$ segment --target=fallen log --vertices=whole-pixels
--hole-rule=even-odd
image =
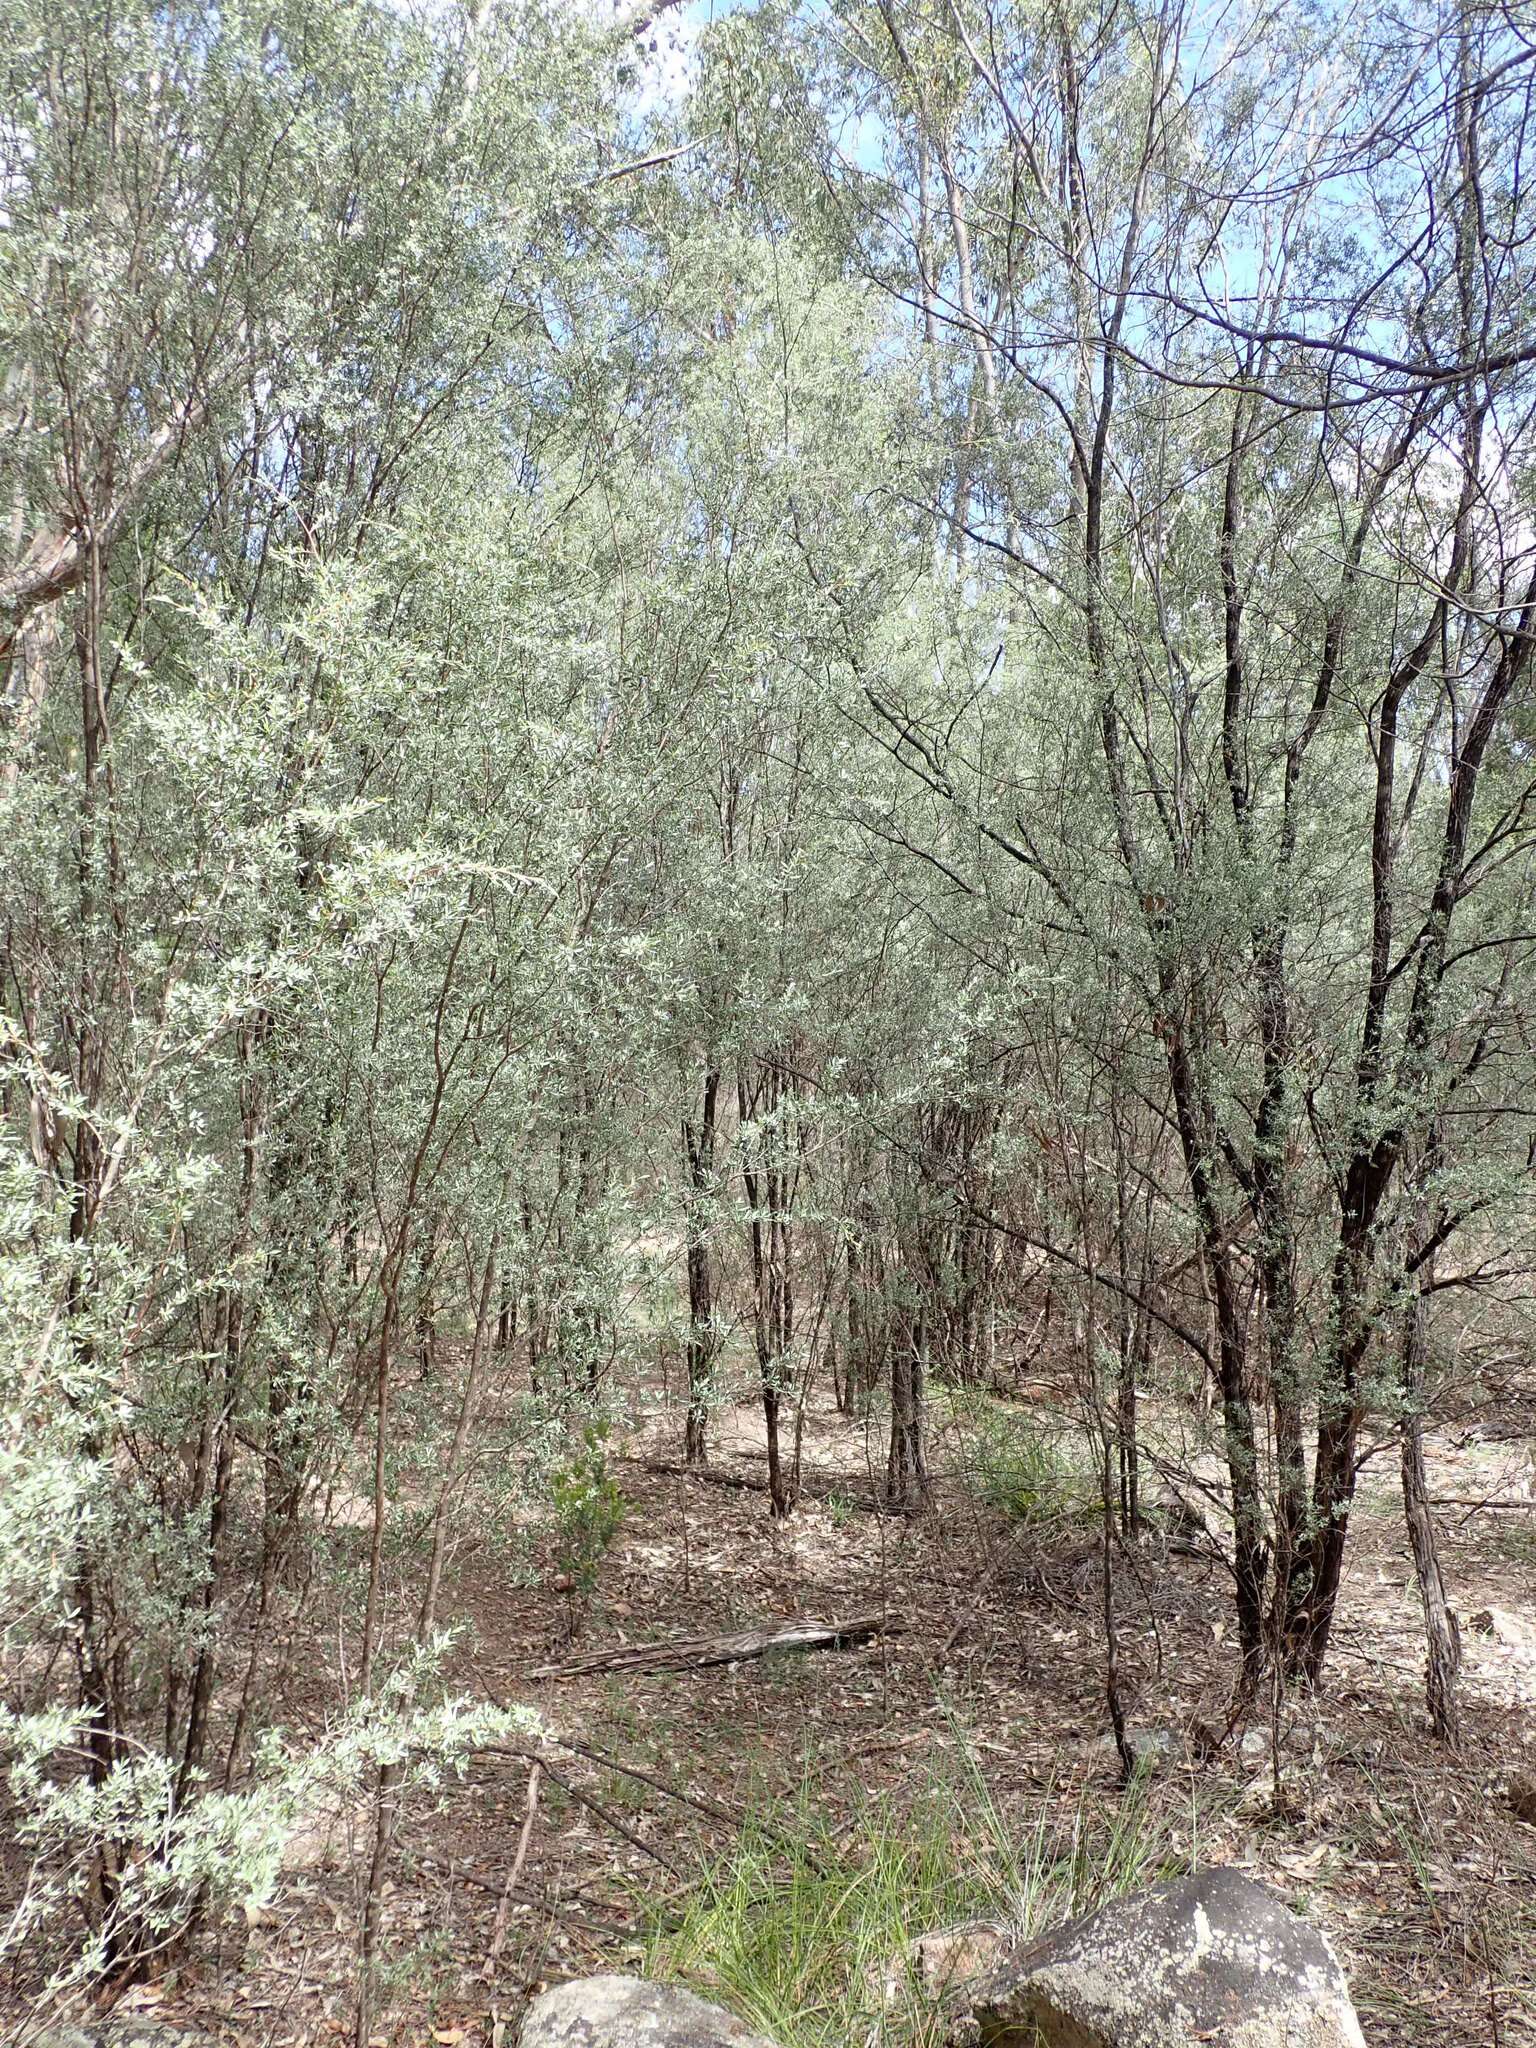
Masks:
[[[566,1679],[598,1672],[692,1670],[750,1660],[780,1650],[810,1651],[853,1647],[882,1633],[894,1633],[903,1625],[898,1619],[877,1614],[858,1617],[843,1622],[799,1621],[759,1630],[738,1631],[720,1635],[618,1645],[585,1653],[562,1664],[543,1667],[530,1674],[532,1678]]]
[[[686,1477],[727,1490],[766,1493],[769,1489],[766,1481],[705,1466],[692,1466],[670,1461],[624,1455],[620,1461],[660,1476]]]

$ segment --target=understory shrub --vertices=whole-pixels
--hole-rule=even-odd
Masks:
[[[1082,1447],[1059,1425],[1050,1427],[1033,1415],[987,1401],[963,1417],[963,1465],[977,1499],[1012,1522],[1032,1527],[1064,1524],[1088,1518],[1098,1512],[1099,1496],[1092,1466]]]
[[[583,1430],[581,1448],[553,1469],[550,1484],[556,1534],[555,1545],[558,1569],[566,1581],[570,1602],[585,1604],[595,1590],[600,1563],[624,1519],[625,1507],[623,1492],[609,1470],[607,1455],[608,1426],[601,1422],[591,1422]]]
[[[43,1997],[147,1967],[174,1954],[189,1934],[232,1908],[262,1910],[277,1889],[286,1846],[313,1818],[368,1795],[384,1765],[398,1770],[397,1796],[436,1795],[448,1778],[461,1777],[476,1749],[539,1733],[537,1717],[525,1707],[500,1708],[442,1694],[437,1671],[450,1639],[443,1637],[401,1664],[373,1699],[356,1702],[321,1733],[295,1737],[273,1728],[260,1741],[247,1784],[234,1792],[220,1789],[206,1772],[182,1775],[165,1755],[137,1745],[94,1781],[81,1767],[86,1729],[62,1709],[20,1716],[0,1708],[0,1757],[14,1813],[17,1845],[29,1859],[25,1885],[0,1928],[0,1964],[40,1949],[51,1960],[38,1975]],[[102,1898],[102,1869],[111,1873],[111,1895]]]

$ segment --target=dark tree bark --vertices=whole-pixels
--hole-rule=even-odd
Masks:
[[[926,1323],[921,1309],[909,1323],[905,1318],[890,1351],[890,1426],[885,1493],[886,1505],[907,1510],[927,1506],[931,1493],[926,1447]]]
[[[712,1066],[704,1074],[700,1114],[696,1121],[685,1119],[682,1134],[688,1178],[685,1200],[686,1256],[690,1319],[686,1353],[688,1386],[685,1428],[685,1462],[694,1466],[706,1462],[710,1383],[715,1344],[711,1259],[708,1240],[709,1206],[713,1193],[720,1072]]]

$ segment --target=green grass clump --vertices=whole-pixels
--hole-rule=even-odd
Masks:
[[[831,1820],[826,1785],[808,1771],[794,1798],[755,1800],[752,1818],[728,1854],[702,1872],[674,1921],[656,1931],[648,1945],[649,1974],[683,1980],[786,2048],[849,2048],[850,2043],[881,2043],[887,2048],[940,2048],[949,2018],[943,2003],[924,1987],[909,1951],[918,1936],[973,1919],[998,1920],[1028,1936],[1129,1889],[1187,1867],[1148,1808],[1142,1783],[1105,1809],[1080,1804],[1066,1828],[1053,1821],[1048,1798],[1021,1834],[1011,1832],[974,1764],[953,1778],[933,1780],[905,1805],[858,1791],[841,1822]]]
[[[1086,1454],[1063,1429],[1044,1426],[1035,1416],[990,1403],[979,1405],[967,1419],[964,1466],[975,1494],[984,1504],[1022,1527],[1059,1526],[1091,1519],[1100,1509],[1094,1472]]]

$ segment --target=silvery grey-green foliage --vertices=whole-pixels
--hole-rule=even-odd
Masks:
[[[1527,188],[1517,172],[1529,60],[1507,23],[1319,24],[1303,10],[896,5],[742,9],[702,40],[690,97],[638,92],[628,16],[600,27],[540,6],[42,7],[4,0],[0,830],[0,1610],[14,1783],[38,1857],[15,1943],[78,1896],[91,1930],[60,1970],[131,1975],[218,1903],[264,1884],[311,1772],[370,1781],[381,1867],[411,1759],[464,1752],[503,1725],[445,1697],[438,1643],[460,1562],[534,1568],[568,1432],[644,1386],[654,1329],[690,1347],[690,1456],[732,1370],[786,1427],[773,1504],[792,1505],[798,1406],[829,1367],[850,1411],[889,1399],[891,1495],[922,1504],[925,1375],[984,1383],[1043,1327],[1066,1350],[1133,1523],[1137,1378],[1180,1357],[1220,1392],[1246,1662],[1321,1672],[1361,1428],[1375,1414],[1412,1441],[1426,1386],[1418,1307],[1519,1264],[1528,1171],[1530,497]],[[270,1728],[302,1623],[349,1652],[314,1755]]]
[[[507,1224],[507,1172],[481,1166],[488,1144],[563,1062],[578,879],[594,849],[568,806],[593,756],[570,717],[590,690],[579,593],[564,596],[570,626],[541,609],[560,551],[540,536],[549,506],[517,450],[548,425],[547,472],[581,453],[547,395],[578,244],[598,223],[584,184],[613,109],[607,56],[531,13],[475,22],[299,7],[275,14],[29,16],[10,49],[4,302],[12,556],[7,799],[19,856],[7,872],[6,1171],[6,1639],[25,1705],[8,1729],[44,1875],[8,1939],[33,1940],[43,1907],[84,1904],[93,1930],[78,1969],[136,1968],[278,1846],[289,1807],[259,1725],[278,1619],[303,1601],[321,1501],[355,1481],[360,1376],[403,1324],[402,1290],[427,1188],[441,1228]],[[356,1711],[432,1742],[429,1663],[402,1693],[381,1675]],[[392,1663],[410,1635],[380,1589],[384,1553],[370,1566],[375,1655]],[[73,1711],[52,1706],[33,1672],[59,1642],[81,1674]],[[380,1424],[376,1535],[409,1469]],[[478,742],[450,764],[440,743],[461,716]],[[537,620],[536,657],[505,690]],[[514,1060],[521,1089],[494,1097]]]

